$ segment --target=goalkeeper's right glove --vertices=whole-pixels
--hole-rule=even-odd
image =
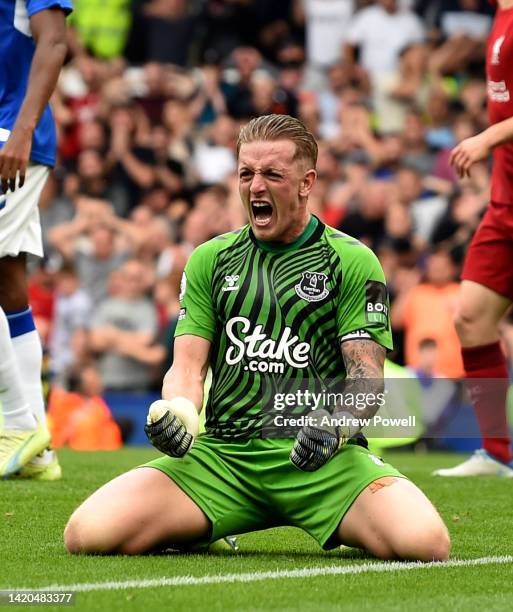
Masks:
[[[291,462],[300,470],[310,472],[315,471],[324,465],[336,452],[340,445],[340,436],[335,428],[322,428],[319,426],[310,425],[302,428],[298,433],[291,452],[290,457]],[[330,415],[325,410],[317,410],[315,416],[319,416]]]
[[[199,417],[195,405],[185,397],[177,397],[170,400],[158,400],[151,404],[144,430],[151,444],[160,451],[168,456],[182,458],[191,447],[199,429]]]
[[[291,462],[301,471],[314,472],[328,462],[331,458],[360,428],[356,427],[327,425],[321,426],[323,419],[327,418],[329,423],[332,415],[324,409],[313,410],[309,415],[313,423],[302,428],[298,433],[290,455]],[[332,414],[335,421],[340,420],[342,416],[353,420],[352,414],[346,412]]]

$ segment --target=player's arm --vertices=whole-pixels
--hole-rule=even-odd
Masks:
[[[473,164],[487,158],[493,149],[497,146],[508,143],[513,141],[513,116],[501,122],[492,125],[482,132],[459,143],[452,151],[450,157],[450,162],[454,167],[460,178],[470,175],[470,170]]]
[[[163,379],[162,400],[153,403],[150,407],[145,431],[152,444],[162,452],[174,457],[182,457],[190,448],[199,428],[199,415],[203,402],[203,388],[208,367],[211,343],[215,337],[216,319],[211,291],[212,268],[214,259],[214,250],[219,241],[210,241],[198,247],[191,255],[183,273],[180,289],[180,311],[175,333],[173,365]]]
[[[19,188],[23,185],[30,154],[33,133],[56,85],[59,73],[67,52],[66,35],[65,12],[58,7],[39,11],[30,17],[30,25],[36,48],[31,67],[26,94],[11,134],[0,153],[0,173],[2,189],[5,193],[10,188],[12,192],[16,187],[16,177],[19,172]]]
[[[210,342],[202,337],[191,335],[184,335],[175,338],[174,347],[174,357],[173,364],[165,376],[163,381],[162,396],[163,400],[170,400],[176,397],[185,397],[193,403],[199,413],[203,404],[203,395],[204,385],[209,363]]]
[[[164,377],[162,392],[162,400],[155,401],[150,407],[145,432],[152,444],[163,453],[173,457],[183,457],[190,448],[198,433],[199,425],[199,415],[203,402],[203,390],[209,362],[210,342],[202,337],[187,334],[175,338],[173,365]]]
[[[375,400],[384,390],[383,374],[386,349],[372,339],[345,340],[340,346],[347,374],[343,391],[345,396],[370,398],[369,403],[359,402],[357,407],[350,404],[341,408],[335,407],[331,416],[336,423],[342,421],[342,417],[352,425],[344,426],[307,426],[302,428],[298,434],[290,457],[293,464],[303,471],[315,471],[324,465],[335,453],[338,449],[361,430],[363,423],[357,421],[372,418],[377,411],[379,406]],[[329,415],[325,409],[310,414],[320,423],[324,417]]]
[[[341,350],[346,370],[346,383],[344,387],[344,394],[364,394],[359,397],[370,397],[374,398],[384,391],[384,365],[387,349],[371,339],[347,340],[341,344]],[[368,419],[373,417],[380,406],[374,401],[366,405],[364,400],[364,407],[357,407],[343,408],[355,419]],[[340,437],[348,439],[360,431],[361,427],[355,426],[354,430],[343,432],[339,431]]]

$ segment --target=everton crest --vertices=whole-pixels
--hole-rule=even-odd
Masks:
[[[328,279],[327,275],[323,273],[306,271],[302,273],[302,277],[299,283],[295,285],[296,294],[301,298],[309,302],[317,302],[324,299],[328,296],[329,290],[325,287]]]

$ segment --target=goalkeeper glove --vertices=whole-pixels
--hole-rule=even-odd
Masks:
[[[151,404],[144,430],[151,444],[160,451],[168,456],[182,458],[191,447],[199,429],[199,416],[195,406],[191,401],[183,397],[177,397],[170,400],[157,400]]]
[[[316,424],[303,427],[299,432],[294,443],[290,456],[291,462],[299,469],[303,471],[311,472],[315,471],[324,465],[336,453],[339,448],[345,444],[351,435],[348,428],[328,425],[324,426],[319,425],[324,417],[332,418],[329,412],[323,409],[312,412],[310,416],[316,420]]]

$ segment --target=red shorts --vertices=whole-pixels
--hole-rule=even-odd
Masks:
[[[461,276],[462,280],[470,280],[489,288],[513,301],[513,205],[490,204],[472,240],[467,253]]]

